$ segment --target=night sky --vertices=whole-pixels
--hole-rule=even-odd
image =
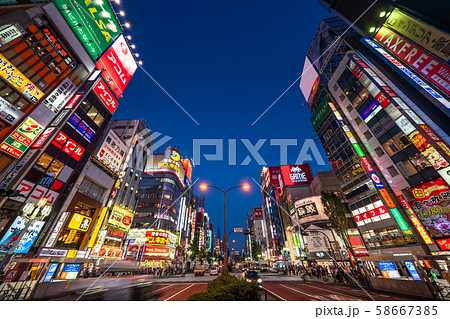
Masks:
[[[247,213],[257,206],[261,206],[261,191],[251,178],[257,180],[262,167],[251,157],[251,162],[247,166],[240,165],[249,154],[241,139],[248,139],[254,146],[260,138],[266,140],[259,152],[269,167],[280,164],[280,146],[270,146],[270,139],[298,139],[298,146],[288,146],[288,162],[294,165],[304,140],[313,136],[309,109],[299,87],[299,80],[256,124],[252,124],[300,75],[303,67],[305,56],[321,20],[331,15],[315,1],[250,1],[246,0],[212,1],[153,0],[149,1],[121,1],[121,5],[113,4],[116,11],[124,10],[125,14],[121,19],[122,23],[128,22],[132,25],[127,33],[133,37],[129,44],[134,44],[146,71],[180,103],[200,125],[198,125],[175,104],[154,81],[139,68],[126,89],[113,119],[145,118],[152,130],[172,137],[171,141],[163,146],[180,146],[181,155],[193,158],[193,139],[223,139],[224,161],[207,161],[203,156],[193,169],[193,181],[200,178],[194,187],[196,193],[206,197],[206,210],[209,214],[216,230],[219,226],[223,236],[223,195],[214,188],[202,193],[199,188],[202,181],[225,189],[247,181],[251,186],[251,191],[231,190],[227,197],[227,230],[237,227],[244,227]],[[237,139],[236,165],[228,165],[228,139]],[[230,235],[230,247],[240,251],[244,242],[242,234]],[[316,162],[310,162],[313,172],[331,169],[320,144],[318,146],[326,165],[319,166]],[[215,153],[214,147],[208,146],[201,149],[203,154]]]

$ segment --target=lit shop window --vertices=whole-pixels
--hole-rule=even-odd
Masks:
[[[46,169],[48,168],[53,159],[52,157],[45,153],[38,159],[38,160],[36,164]]]

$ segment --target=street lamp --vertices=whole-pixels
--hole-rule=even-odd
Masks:
[[[227,241],[226,222],[226,195],[230,190],[238,188],[241,188],[247,191],[251,188],[249,184],[244,184],[232,187],[226,190],[224,190],[218,187],[210,185],[205,184],[201,184],[199,188],[203,191],[207,191],[208,187],[214,188],[219,190],[223,193],[224,197],[224,236],[223,234],[224,240],[224,249],[226,253],[226,256],[224,264],[224,269],[223,274],[227,274],[228,272],[228,260],[229,254]]]

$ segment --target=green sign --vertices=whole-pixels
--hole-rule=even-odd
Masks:
[[[407,224],[401,215],[397,208],[394,208],[390,209],[402,231],[410,231],[410,230]]]
[[[318,128],[323,122],[330,113],[331,111],[330,106],[329,108],[328,103],[329,101],[328,96],[325,96],[321,101],[318,107],[313,114],[310,120],[316,132]]]
[[[54,0],[54,3],[76,35],[91,57],[95,62],[99,59],[103,53],[114,41],[121,33],[120,25],[115,16],[107,0]]]
[[[352,144],[355,149],[357,153],[360,157],[364,157],[365,155],[358,144]]]

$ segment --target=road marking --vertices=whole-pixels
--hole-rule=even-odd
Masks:
[[[282,284],[279,284],[279,285],[292,290],[305,295],[316,300],[320,301],[321,299],[315,296],[309,294],[287,286]]]
[[[281,299],[283,300],[281,301],[288,301],[277,294],[270,290],[264,287],[264,289],[265,289],[272,294]]]
[[[174,285],[175,284],[171,284],[169,285],[168,285],[165,287],[158,289],[152,292],[155,292],[169,288],[169,287]]]
[[[191,284],[191,285],[183,289],[177,293],[166,299],[163,301],[166,301],[170,299],[171,299],[184,291],[188,289],[194,285],[196,284]]]
[[[304,284],[304,285],[317,289],[325,291],[329,293],[332,292],[334,292],[341,295],[344,296],[345,296],[345,292],[337,290],[335,290],[333,291],[331,288],[327,290],[328,289],[325,289],[315,286],[308,284]]]

